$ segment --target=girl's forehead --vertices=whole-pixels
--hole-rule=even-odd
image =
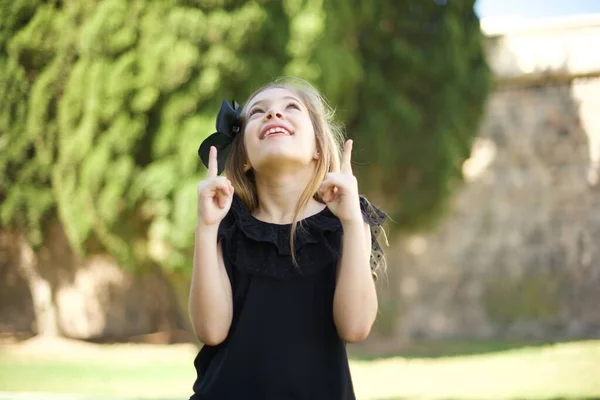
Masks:
[[[291,98],[300,101],[300,99],[296,93],[288,89],[282,88],[270,88],[262,91],[252,98],[249,105],[250,106],[260,103],[268,103]]]

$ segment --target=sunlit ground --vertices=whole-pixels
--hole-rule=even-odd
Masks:
[[[563,399],[585,399],[600,398],[600,340],[560,344],[522,347],[518,346],[506,351],[496,344],[457,345],[447,344],[435,348],[428,357],[415,356],[427,352],[427,346],[423,346],[409,357],[394,357],[380,360],[352,359],[352,372],[358,399]],[[195,374],[192,364],[196,349],[189,345],[160,346],[156,345],[99,345],[70,341],[34,340],[26,344],[0,346],[0,400],[61,399],[188,399]],[[41,393],[56,393],[49,398]],[[480,353],[469,355],[454,355],[474,352]]]

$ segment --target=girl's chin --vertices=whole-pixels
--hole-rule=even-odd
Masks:
[[[288,159],[302,158],[303,156],[299,150],[298,146],[293,143],[284,143],[283,141],[275,140],[273,142],[268,144],[264,146],[259,150],[258,155],[261,159],[265,160],[273,158],[290,158]]]
[[[292,151],[280,151],[278,152],[269,152],[261,155],[260,159],[252,163],[255,167],[256,170],[271,170],[293,166],[300,168],[310,164],[314,159],[309,155],[302,155]]]

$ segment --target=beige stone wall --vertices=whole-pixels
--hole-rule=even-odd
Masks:
[[[409,238],[392,250],[391,258],[397,270],[391,289],[399,298],[400,309],[394,322],[396,335],[404,337],[551,338],[600,337],[600,188],[597,184],[600,155],[600,77],[600,27],[600,20],[589,19],[509,31],[489,38],[489,60],[496,74],[497,88],[489,99],[485,118],[471,157],[463,166],[467,183],[455,198],[449,214],[434,232]]]

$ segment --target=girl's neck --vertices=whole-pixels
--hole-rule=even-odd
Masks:
[[[313,169],[306,168],[291,172],[255,175],[256,186],[259,202],[258,206],[254,213],[255,217],[263,221],[278,224],[287,224],[292,222],[295,210],[303,191],[307,186],[313,174]],[[321,211],[324,206],[315,200],[311,199],[304,210],[301,210],[300,219]]]

